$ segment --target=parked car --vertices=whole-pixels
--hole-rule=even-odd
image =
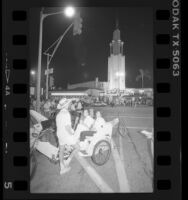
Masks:
[[[46,130],[50,132],[53,132],[54,130],[54,125],[53,120],[47,118],[41,114],[34,110],[30,110],[30,146],[32,146],[32,144],[35,139],[42,130]],[[47,140],[48,134],[45,134],[44,137],[41,138],[41,140]]]
[[[149,106],[153,106],[153,99],[148,97],[146,100],[146,105]]]
[[[36,140],[40,135],[42,131],[45,134],[39,139],[42,141],[48,141],[49,139],[48,137],[49,135],[54,133],[54,129],[52,127],[52,121],[48,119],[44,116],[37,112],[33,110],[30,110],[30,173],[31,179],[33,176],[37,166],[36,161],[36,157],[33,152],[33,147],[35,144]]]
[[[93,103],[92,106],[101,107],[107,106],[107,104],[103,102],[95,102],[97,103]]]

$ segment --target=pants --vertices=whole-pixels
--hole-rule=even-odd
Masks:
[[[82,131],[80,135],[80,141],[85,141],[83,140],[87,137],[85,136],[93,136],[95,132],[96,134],[96,131]]]
[[[87,129],[84,125],[80,124],[77,124],[79,125],[77,127],[74,135],[77,140],[81,139],[80,138],[80,135],[82,131],[88,131],[88,127]]]

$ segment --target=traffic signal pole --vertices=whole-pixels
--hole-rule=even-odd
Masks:
[[[49,63],[50,63],[52,59],[60,44],[63,39],[69,30],[73,25],[73,23],[71,23],[60,38],[59,39],[57,42],[57,43],[51,55],[50,54]],[[46,53],[49,49],[49,48],[45,51],[45,55]]]
[[[44,53],[47,57],[47,62],[46,77],[46,99],[47,101],[49,94],[48,96],[49,92],[49,66],[52,59],[60,44],[63,39],[69,30],[73,25],[73,24],[74,23],[70,24],[68,28],[65,31],[62,36],[59,37],[61,38],[57,38],[59,39],[55,41]],[[50,48],[51,48],[55,45],[54,49],[52,53],[53,54],[49,54],[49,52],[48,52]]]

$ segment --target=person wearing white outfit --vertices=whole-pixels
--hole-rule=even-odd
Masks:
[[[80,134],[80,141],[83,141],[84,140],[86,136],[91,136],[95,133],[101,133],[103,130],[106,124],[105,120],[104,119],[99,111],[97,111],[96,114],[96,118],[93,122],[89,129],[87,130],[83,130]]]
[[[90,129],[94,122],[94,120],[89,114],[88,110],[84,110],[84,116],[83,125],[84,125],[89,129]]]
[[[60,174],[62,174],[68,172],[70,169],[70,167],[65,165],[64,156],[65,145],[76,145],[76,140],[74,136],[74,132],[71,126],[71,116],[68,109],[70,105],[71,101],[71,100],[64,98],[60,100],[58,106],[57,104],[57,109],[60,109],[60,112],[57,114],[56,119],[57,132],[57,136],[59,143],[59,149],[60,167]]]
[[[104,128],[104,127],[106,123],[106,122],[99,111],[97,111],[96,114],[96,119],[91,129],[92,130],[96,130],[97,132]]]
[[[76,129],[75,134],[76,139],[79,140],[80,136],[80,134],[82,131],[86,131],[90,130],[90,129],[92,126],[94,122],[94,120],[89,114],[88,110],[84,110],[83,117],[84,117],[83,120],[81,120]]]

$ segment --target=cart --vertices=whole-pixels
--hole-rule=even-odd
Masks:
[[[117,118],[105,124],[105,125],[100,131],[92,132],[93,133],[91,136],[87,136],[82,140],[79,141],[79,150],[78,154],[81,156],[86,157],[90,157],[93,162],[94,163],[99,166],[101,166],[105,164],[109,159],[111,154],[111,140],[113,129],[119,123],[119,119]],[[47,157],[50,161],[54,163],[58,163],[59,161],[59,147],[51,144],[49,141],[43,141],[41,140],[42,136],[46,134],[46,133],[53,132],[53,129],[41,130],[41,128],[39,124],[38,123],[35,127],[36,130],[34,134],[32,134],[35,139],[31,145],[30,152],[30,173],[31,179],[32,179],[35,173],[37,166],[37,162],[35,154],[36,150],[37,151],[41,153]],[[65,146],[64,159],[68,159],[71,154],[74,150],[74,146]]]

